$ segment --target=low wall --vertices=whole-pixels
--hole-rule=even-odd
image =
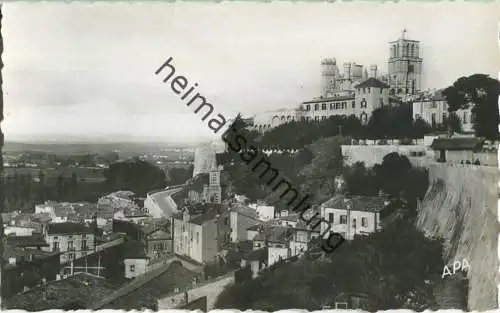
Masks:
[[[202,283],[187,291],[188,296],[187,302],[189,302],[205,296],[207,297],[207,311],[213,309],[216,300],[218,296],[224,289],[227,286],[234,283],[234,272],[231,272],[225,275],[208,282]],[[182,291],[177,293],[158,300],[158,310],[162,310],[173,309],[181,305],[186,303],[185,293],[186,291]]]
[[[419,166],[425,166],[430,163],[434,162],[433,157],[434,156],[433,151],[429,151],[424,145],[341,145],[342,154],[346,159],[346,165],[352,165],[357,162],[364,162],[366,167],[371,167],[378,163],[379,164],[383,161],[383,157],[390,153],[394,153],[395,152],[407,156],[412,163],[413,164]],[[424,156],[411,156],[412,152],[424,153]]]
[[[424,198],[418,205],[419,212],[417,226],[429,236],[443,237],[445,246],[444,257],[445,264],[451,264],[457,260],[467,260],[470,265],[470,269],[467,274],[469,281],[469,293],[468,300],[469,310],[486,310],[498,308],[498,295],[497,286],[500,281],[498,273],[499,264],[498,255],[498,237],[500,229],[497,217],[498,183],[500,176],[498,168],[484,166],[464,165],[434,164],[429,166],[429,174],[430,186]]]

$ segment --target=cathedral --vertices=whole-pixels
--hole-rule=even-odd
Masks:
[[[408,98],[419,93],[421,89],[422,61],[419,41],[411,40],[406,38],[406,30],[403,30],[399,39],[389,43],[388,72],[379,76],[377,65],[372,64],[367,67],[353,62],[344,63],[341,72],[335,58],[326,58],[321,61],[321,89],[318,97],[302,102],[297,108],[283,109],[265,112],[254,117],[254,129],[263,132],[285,123],[296,120],[317,121],[324,120],[331,116],[338,115],[348,116],[354,115],[360,119],[362,123],[367,123],[374,110],[382,107],[395,105]]]

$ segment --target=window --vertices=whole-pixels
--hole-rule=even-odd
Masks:
[[[330,110],[334,109],[333,108],[333,103],[330,103]]]
[[[74,249],[73,241],[68,241],[68,250],[70,250]]]
[[[437,101],[433,100],[431,106],[434,110],[437,106],[436,102]]]
[[[464,112],[463,115],[463,122],[464,124],[468,123],[467,120],[467,112]]]
[[[311,110],[311,106],[309,105],[310,104],[306,105],[306,111],[310,111]]]
[[[129,268],[130,272],[135,272],[135,265],[130,265]]]
[[[340,218],[340,224],[347,224],[347,216],[345,215],[341,215]]]
[[[314,110],[318,110],[319,109],[319,105],[317,102],[314,106]]]
[[[334,213],[329,213],[329,219],[328,217],[329,223],[334,223]]]
[[[82,250],[87,250],[88,249],[87,244],[87,240],[83,240],[82,243]]]
[[[322,103],[322,110],[326,110],[327,109],[326,105],[328,105],[326,103]]]
[[[432,126],[435,126],[436,124],[436,114],[434,113],[432,113],[431,118],[431,122]]]
[[[74,258],[74,254],[73,253],[69,253],[68,256],[69,260],[73,260]]]
[[[225,225],[228,225],[229,223],[229,219],[227,216],[225,219]]]
[[[53,251],[55,251],[59,250],[59,243],[57,242],[52,243],[54,244],[53,247]]]
[[[367,227],[367,219],[366,217],[362,217],[361,220],[361,226],[363,227]]]
[[[199,241],[199,232],[196,232],[196,242],[198,245]]]
[[[362,108],[366,108],[367,107],[367,103],[365,98],[362,98],[360,107]]]
[[[357,226],[356,219],[353,219],[352,223],[352,227],[356,228]]]
[[[352,101],[352,108],[355,108],[355,101]]]

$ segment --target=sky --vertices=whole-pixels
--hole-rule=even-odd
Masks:
[[[390,41],[399,39],[403,28],[407,29],[406,38],[420,41],[423,58],[423,88],[444,88],[461,76],[482,73],[498,77],[499,63],[497,33],[499,16],[498,5],[494,3],[443,2],[432,3],[390,3],[380,4],[361,2],[335,3],[199,3],[82,3],[12,2],[3,4],[2,34],[4,39],[3,68],[5,118],[1,125],[7,141],[122,140],[180,142],[191,142],[216,136],[200,118],[154,72],[171,56],[178,75],[185,75],[190,86],[197,82],[197,91],[213,104],[215,111],[229,118],[240,112],[247,115],[269,110],[296,106],[302,101],[318,96],[320,91],[320,61],[326,57],[335,57],[341,70],[343,62],[355,62],[366,65],[377,64],[380,72],[386,72]]]

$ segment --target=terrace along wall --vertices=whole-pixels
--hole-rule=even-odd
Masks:
[[[417,227],[422,230],[429,236],[438,236],[445,239],[444,262],[451,265],[455,260],[466,259],[470,264],[470,269],[467,274],[469,282],[469,291],[468,302],[469,310],[486,310],[498,308],[498,287],[499,279],[498,270],[499,266],[498,255],[498,237],[500,229],[497,216],[498,182],[500,177],[498,168],[481,166],[465,165],[434,164],[429,166],[429,176],[430,186],[424,198],[418,205],[419,213]],[[451,277],[447,275],[444,279]]]

